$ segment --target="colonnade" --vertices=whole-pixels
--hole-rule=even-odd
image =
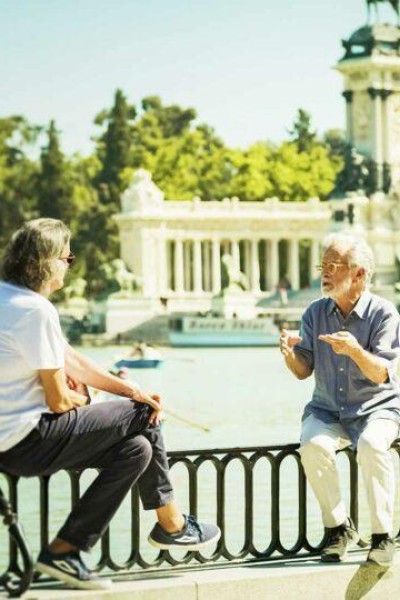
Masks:
[[[292,290],[298,290],[302,285],[308,285],[319,275],[315,268],[319,260],[320,242],[315,238],[290,239],[278,238],[256,239],[188,239],[183,238],[167,239],[165,248],[166,276],[163,284],[166,292],[174,292],[179,295],[191,292],[198,294],[205,292],[216,294],[221,290],[222,260],[224,255],[230,255],[234,271],[243,273],[247,278],[249,290],[254,293],[273,291],[282,277],[288,277]],[[300,261],[306,261],[306,279],[301,281]]]

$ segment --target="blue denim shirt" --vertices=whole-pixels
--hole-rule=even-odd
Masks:
[[[392,419],[400,423],[400,381],[396,374],[396,366],[400,353],[400,317],[394,305],[386,300],[365,291],[350,314],[345,319],[331,298],[322,298],[312,302],[302,317],[300,333],[302,341],[294,347],[314,372],[315,386],[312,398],[305,408],[303,420],[311,413],[326,423],[340,422],[346,431],[354,447],[367,420],[378,417]],[[328,343],[318,340],[318,335],[335,333],[342,330],[349,331],[358,341],[362,348],[383,359],[387,362],[388,378],[385,383],[378,384],[365,377],[354,361],[344,355],[336,354]]]

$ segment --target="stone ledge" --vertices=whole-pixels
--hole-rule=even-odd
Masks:
[[[250,565],[215,569],[201,569],[184,573],[171,571],[168,575],[141,574],[130,580],[115,581],[112,589],[106,592],[68,590],[57,585],[35,587],[23,596],[24,600],[213,600],[248,600],[314,600],[379,600],[400,597],[400,552],[398,551],[393,567],[388,570],[365,562],[366,552],[353,552],[344,564],[324,565],[317,559],[297,560],[262,563],[255,563]],[[2,590],[0,598],[7,598],[6,594]]]

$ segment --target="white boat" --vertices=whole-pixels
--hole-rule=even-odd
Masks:
[[[222,316],[193,316],[186,315],[169,318],[169,339],[171,346],[180,347],[214,347],[263,346],[277,346],[279,343],[280,329],[272,316],[264,316],[253,319],[244,319],[236,318],[228,319]],[[292,328],[290,323],[288,328]]]

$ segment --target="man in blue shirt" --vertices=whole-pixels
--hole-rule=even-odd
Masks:
[[[384,566],[391,566],[395,550],[395,543],[391,537],[395,494],[395,482],[393,462],[389,451],[392,443],[399,436],[400,416],[400,384],[395,372],[400,350],[400,317],[394,305],[368,291],[374,267],[372,251],[364,240],[341,234],[331,234],[326,240],[322,262],[320,266],[322,298],[311,303],[303,315],[299,337],[290,335],[283,329],[280,340],[280,348],[288,368],[299,379],[304,379],[315,373],[315,386],[311,401],[306,405],[303,416],[300,453],[307,478],[321,507],[324,526],[329,529],[329,538],[320,558],[325,562],[342,561],[350,547],[358,543],[359,535],[347,513],[341,497],[336,457],[336,451],[351,444],[356,450],[366,489],[371,518],[372,540],[368,560]]]

